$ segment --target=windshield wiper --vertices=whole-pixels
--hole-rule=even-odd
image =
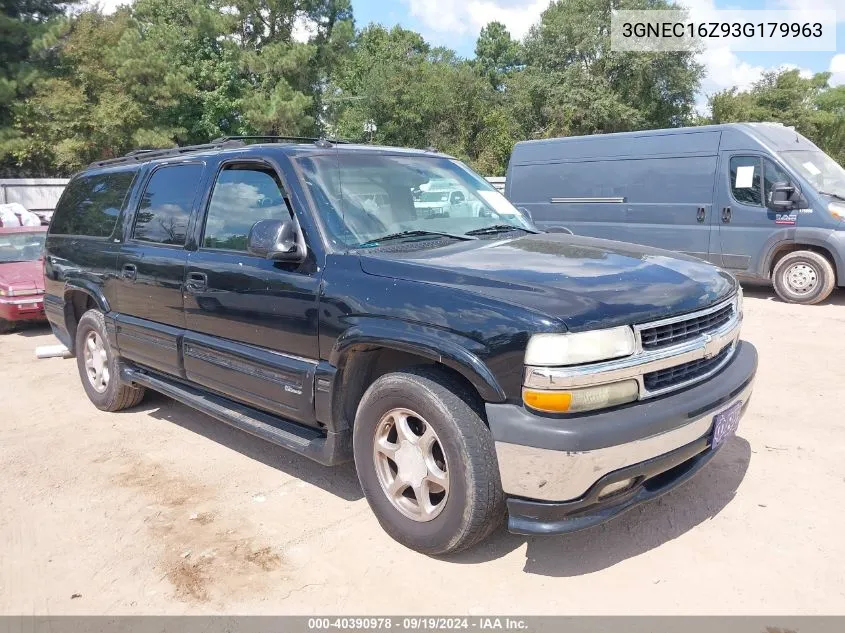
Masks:
[[[841,200],[845,200],[845,196],[843,195],[831,192],[823,191],[818,191],[819,194],[828,196],[836,198]]]
[[[364,242],[358,245],[358,248],[363,248],[377,246],[385,242],[394,241],[410,237],[423,237],[427,236],[438,237],[447,237],[460,240],[472,240],[477,239],[467,234],[458,234],[438,231],[418,230],[408,230],[390,234]]]
[[[466,235],[472,236],[477,235],[483,235],[492,234],[515,231],[523,231],[529,233],[535,234],[540,232],[531,229],[507,224],[499,224],[468,231]]]

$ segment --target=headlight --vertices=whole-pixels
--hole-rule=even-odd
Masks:
[[[529,407],[540,411],[554,413],[575,413],[611,407],[635,401],[639,394],[639,388],[636,380],[627,380],[618,382],[576,389],[547,391],[523,388],[523,401]]]
[[[546,333],[533,335],[529,341],[525,356],[525,364],[531,366],[567,366],[612,359],[632,355],[635,350],[635,340],[633,330],[627,326],[576,333]]]
[[[832,202],[828,204],[828,210],[831,215],[836,219],[841,220],[845,220],[845,204],[837,202]]]

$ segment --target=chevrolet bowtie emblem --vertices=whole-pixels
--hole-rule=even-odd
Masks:
[[[721,341],[714,339],[710,334],[704,334],[704,358],[707,359],[713,358],[720,351],[718,348]]]

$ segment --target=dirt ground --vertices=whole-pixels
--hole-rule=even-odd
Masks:
[[[399,614],[441,613],[456,614],[844,614],[845,598],[845,292],[839,291],[824,305],[804,307],[780,303],[765,289],[747,290],[744,336],[759,348],[760,364],[755,394],[738,434],[690,484],[597,528],[564,537],[525,538],[499,531],[487,544],[457,556],[436,560],[402,548],[383,533],[363,498],[352,465],[331,470],[271,446],[155,393],[131,411],[111,415],[96,410],[82,392],[74,360],[35,360],[34,346],[56,342],[45,328],[28,329],[0,339],[0,614],[282,613]]]

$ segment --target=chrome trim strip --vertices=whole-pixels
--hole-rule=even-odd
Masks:
[[[738,395],[727,403],[716,407],[685,425],[667,432],[632,442],[590,451],[578,452],[558,451],[499,442],[495,445],[503,489],[506,494],[546,501],[569,501],[581,497],[602,477],[612,472],[665,454],[699,439],[710,431],[715,413],[726,410],[739,401],[746,402],[751,394],[754,385],[752,380]]]
[[[705,380],[723,368],[733,356],[740,333],[742,318],[735,297],[700,311],[645,324],[635,325],[636,352],[631,356],[587,365],[562,367],[533,367],[528,365],[525,369],[524,386],[532,389],[555,390],[592,386],[629,379],[637,379],[640,389],[639,400],[668,393]],[[646,351],[642,349],[641,334],[642,330],[700,317],[717,311],[732,303],[734,304],[734,313],[732,318],[720,328],[675,345]],[[700,359],[711,358],[719,354],[727,346],[731,346],[731,350],[722,362],[705,374],[687,381],[658,390],[651,391],[645,388],[643,375],[670,368]]]
[[[550,203],[618,203],[620,204],[625,202],[625,197],[573,197],[569,198],[563,197],[554,197],[550,199]]]

